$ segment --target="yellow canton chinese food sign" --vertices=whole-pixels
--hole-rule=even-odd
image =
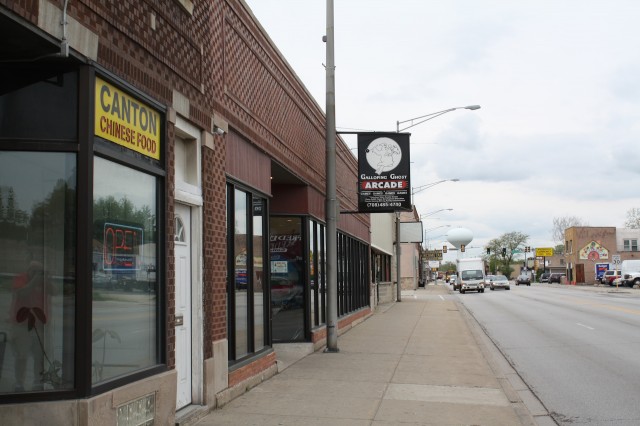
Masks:
[[[95,134],[98,136],[157,160],[160,160],[160,134],[161,120],[158,112],[101,79],[96,77],[95,96]]]

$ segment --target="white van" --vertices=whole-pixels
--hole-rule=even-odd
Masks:
[[[456,262],[459,280],[454,286],[454,290],[458,288],[461,294],[463,294],[467,291],[476,291],[479,293],[484,293],[484,281],[485,277],[484,273],[485,269],[484,260],[481,258],[464,258],[462,259],[457,259]]]
[[[622,261],[620,269],[621,269],[621,280],[624,285],[631,287],[635,285],[640,285],[640,259],[634,259],[632,260],[626,260]]]

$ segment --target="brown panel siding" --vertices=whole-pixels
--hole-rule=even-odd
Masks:
[[[272,188],[274,196],[270,205],[270,214],[297,214],[304,215],[309,214],[308,195],[308,188],[300,185],[294,185],[274,184]]]
[[[271,184],[270,180],[271,168],[271,160],[263,153],[257,150],[254,146],[250,144],[234,131],[230,131],[226,137],[226,173],[237,180],[255,188],[269,196],[271,193]]]

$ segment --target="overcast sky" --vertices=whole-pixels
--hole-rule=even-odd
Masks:
[[[411,133],[412,187],[417,187],[437,181],[458,178],[460,182],[446,182],[416,193],[414,201],[420,215],[449,207],[453,209],[425,218],[425,230],[444,225],[471,229],[474,237],[471,254],[480,254],[488,240],[513,231],[528,234],[531,247],[552,247],[553,217],[577,216],[592,226],[624,226],[627,210],[640,206],[640,54],[640,0],[538,0],[529,2],[509,0],[335,0],[336,123],[339,130],[396,131],[396,122],[455,107],[479,104],[479,111],[456,110],[409,129]],[[327,48],[321,37],[326,33],[326,0],[246,0],[252,11],[321,108],[325,109],[326,77],[324,66]],[[444,227],[428,232],[432,247],[441,246],[448,228]],[[356,148],[356,136],[343,135],[350,147]]]

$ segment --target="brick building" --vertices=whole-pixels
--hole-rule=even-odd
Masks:
[[[131,424],[142,419],[171,425],[186,412],[205,411],[225,402],[276,371],[273,343],[306,342],[320,348],[326,340],[325,257],[325,116],[242,0],[160,0],[136,1],[0,0],[0,261],[0,304],[8,316],[0,327],[0,417],[22,425],[44,417],[52,424]],[[370,226],[368,214],[338,216],[338,327],[344,327],[370,313]],[[357,183],[357,162],[344,143],[338,139],[337,186],[341,210],[356,210],[356,195],[345,190]]]
[[[619,256],[620,260],[639,259],[638,241],[640,240],[640,230],[614,227],[598,227],[583,226],[579,227],[570,227],[565,230],[565,251],[564,256],[566,268],[566,274],[568,282],[595,284],[599,265],[603,268],[614,269],[613,255]]]

